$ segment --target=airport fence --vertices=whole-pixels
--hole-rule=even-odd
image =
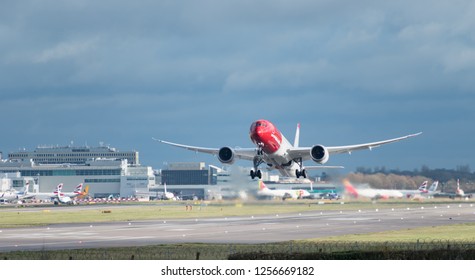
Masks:
[[[325,242],[293,242],[258,244],[177,244],[118,248],[100,248],[65,250],[51,251],[47,250],[0,252],[0,260],[129,260],[187,260],[254,259],[300,259],[341,260],[362,259],[366,260],[383,259],[430,259],[435,260],[468,259],[475,260],[475,241],[423,240],[419,240],[415,242]]]

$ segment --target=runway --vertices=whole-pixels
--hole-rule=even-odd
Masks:
[[[378,232],[423,227],[475,222],[475,207],[471,204],[460,204],[454,203],[443,205],[428,205],[410,208],[400,208],[342,211],[317,211],[297,213],[215,218],[135,221],[125,222],[111,222],[87,224],[62,224],[40,227],[0,229],[0,251],[73,249],[84,248],[137,246],[172,243],[262,243],[306,239],[351,234]]]

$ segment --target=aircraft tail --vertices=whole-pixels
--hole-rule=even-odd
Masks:
[[[266,186],[262,180],[259,180],[258,183],[260,192],[261,191],[269,188]]]
[[[439,183],[438,181],[434,181],[432,185],[430,186],[429,190],[430,192],[434,192],[436,191],[438,187],[438,183]]]
[[[82,195],[85,196],[88,194],[89,190],[89,185],[86,185],[84,191],[83,193],[82,191]]]
[[[344,179],[343,182],[345,189],[346,192],[352,196],[356,198],[358,197],[358,192],[356,188],[348,181],[350,180]]]
[[[298,123],[297,125],[294,141],[294,145],[292,146],[296,147],[299,147],[300,130],[300,123]]]
[[[460,187],[459,179],[457,179],[457,185],[456,194],[462,196],[464,196],[464,192]]]
[[[424,181],[420,186],[418,189],[420,192],[427,192],[427,189],[428,181]]]
[[[62,187],[63,187],[63,183],[59,183],[54,192],[55,195],[59,193],[61,193]]]
[[[82,192],[83,185],[82,183],[80,184],[79,185],[75,187],[74,193],[77,194],[81,194]]]

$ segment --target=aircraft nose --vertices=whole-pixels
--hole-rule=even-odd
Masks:
[[[254,123],[251,127],[250,134],[251,139],[255,142],[261,142],[263,133],[264,133],[263,127],[255,124]]]

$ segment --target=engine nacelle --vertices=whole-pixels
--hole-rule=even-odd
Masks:
[[[329,153],[327,149],[324,146],[320,145],[315,145],[311,148],[310,153],[310,155],[313,161],[314,161],[321,164],[325,164],[329,159]]]
[[[234,154],[235,156],[235,154],[232,148],[228,147],[222,147],[221,149],[220,147],[218,154],[218,158],[221,163],[228,164],[233,164],[235,160]]]

